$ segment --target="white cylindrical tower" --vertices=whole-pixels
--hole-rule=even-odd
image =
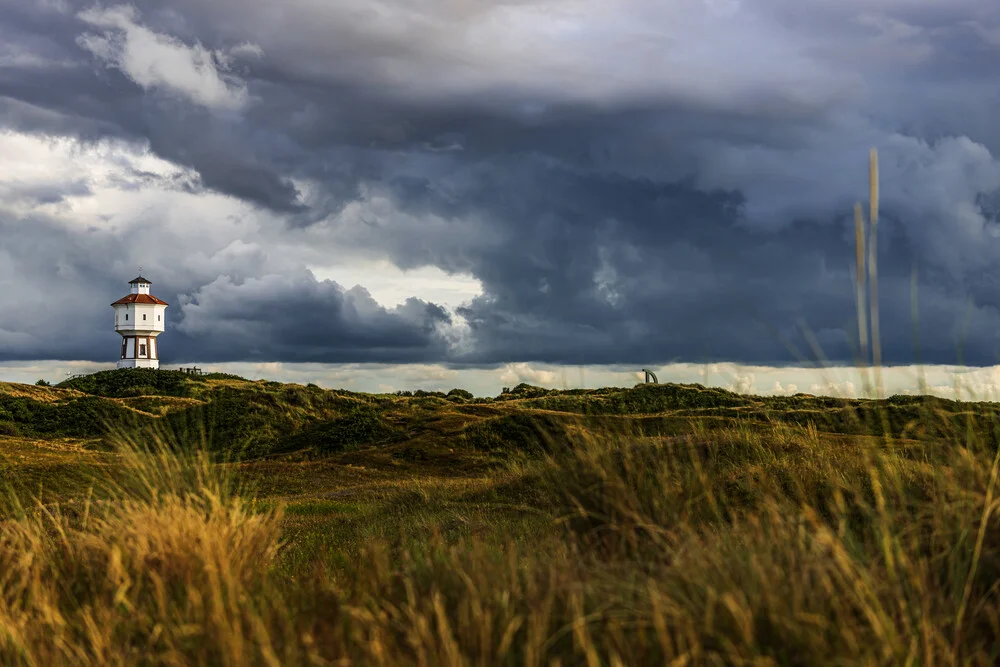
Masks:
[[[123,337],[117,368],[159,368],[157,336],[164,331],[166,302],[150,294],[150,282],[141,275],[130,282],[130,293],[124,297],[111,304],[115,312],[115,330]]]

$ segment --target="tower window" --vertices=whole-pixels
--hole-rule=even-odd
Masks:
[[[162,316],[158,315],[158,321],[161,321],[161,317]]]
[[[125,319],[127,322],[128,320],[128,315],[126,312]]]
[[[141,344],[140,347],[140,355],[144,356],[146,353],[146,346],[145,344]]]
[[[143,314],[143,319],[145,322],[146,318],[146,314]]]

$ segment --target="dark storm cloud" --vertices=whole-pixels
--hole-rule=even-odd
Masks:
[[[477,346],[471,356],[480,361],[503,362],[514,348],[524,360],[581,363],[626,363],[734,360],[768,365],[817,359],[808,335],[812,334],[826,359],[853,360],[852,337],[856,331],[852,274],[853,233],[850,216],[824,222],[802,221],[776,234],[762,234],[737,223],[741,197],[734,193],[700,193],[688,187],[643,180],[554,172],[529,163],[521,164],[517,187],[480,190],[472,196],[504,221],[505,237],[469,258],[487,293],[460,311],[471,323]],[[969,286],[940,269],[924,271],[918,291],[921,359],[953,363],[963,342],[970,362],[993,363],[997,357],[997,297],[982,289],[984,300],[968,303]],[[914,363],[914,319],[910,309],[914,250],[899,220],[885,215],[881,221],[880,300],[885,358],[892,363]],[[399,188],[406,208],[449,209],[449,202],[429,203],[436,198],[432,186],[407,183]],[[410,241],[399,229],[390,229],[400,263],[412,256]],[[518,191],[519,199],[504,202],[503,191]]]
[[[966,362],[997,362],[1000,237],[997,233],[1000,133],[994,120],[1000,49],[1000,6],[993,0],[842,0],[733,2],[499,3],[488,8],[449,2],[390,2],[378,13],[366,2],[316,4],[178,0],[168,3],[137,2],[134,10],[76,2],[27,3],[0,0],[0,106],[6,126],[27,132],[146,141],[159,156],[196,171],[197,184],[274,211],[290,239],[310,228],[328,230],[338,249],[380,250],[405,269],[431,265],[476,276],[485,292],[459,312],[472,328],[462,348],[446,346],[447,317],[435,306],[415,301],[397,310],[380,309],[363,293],[312,280],[286,266],[279,277],[250,262],[236,283],[207,274],[176,280],[178,334],[190,359],[450,361],[463,364],[526,360],[583,363],[643,363],[722,360],[775,364],[798,361],[787,344],[812,357],[801,322],[832,360],[850,360],[854,324],[851,204],[865,195],[868,147],[879,147],[884,186],[879,246],[885,359],[902,364],[914,361],[910,298],[911,270],[919,268],[921,361],[952,362],[963,339]],[[0,357],[49,356],[43,333],[32,347],[12,319]],[[362,224],[343,211],[359,202]],[[103,271],[89,287],[109,285]]]
[[[448,345],[444,334],[451,317],[437,305],[412,298],[394,309],[383,308],[361,286],[346,290],[331,281],[317,281],[309,272],[253,278],[249,274],[260,272],[253,257],[213,257],[214,269],[225,275],[211,279],[184,271],[182,243],[175,239],[176,249],[164,248],[158,261],[172,268],[149,267],[143,272],[158,276],[152,291],[168,302],[167,329],[162,347],[163,363],[246,360],[411,362],[441,359]],[[114,258],[130,257],[129,246],[156,241],[155,230],[145,225],[117,235],[104,230],[72,231],[41,217],[12,221],[0,217],[0,234],[5,241],[0,251],[0,280],[11,288],[5,292],[0,317],[0,348],[3,360],[51,359],[105,361],[112,359],[118,338],[111,326],[110,303],[129,291],[121,275],[133,269]],[[111,258],[107,263],[93,262],[94,257]]]
[[[164,361],[195,361],[206,358],[221,361],[268,361],[276,358],[294,362],[409,362],[439,360],[446,352],[447,344],[439,329],[450,324],[450,318],[440,307],[412,298],[392,311],[382,307],[360,286],[346,291],[331,281],[318,282],[309,274],[290,277],[274,276],[260,280],[251,279],[238,284],[222,278],[200,289],[191,297],[182,297],[183,319],[176,329],[184,338],[175,338],[177,348],[184,352],[164,356]]]
[[[158,88],[144,90],[124,72],[96,60],[85,46],[92,43],[81,38],[92,34],[95,28],[79,14],[92,3],[65,3],[69,10],[60,11],[58,4],[40,4],[0,1],[3,14],[0,27],[10,65],[0,68],[0,101],[6,109],[6,123],[13,129],[50,134],[77,136],[85,140],[112,137],[146,141],[162,157],[197,170],[205,187],[216,189],[281,212],[301,211],[296,191],[281,171],[280,156],[271,148],[264,157],[257,154],[261,131],[236,115],[219,114]],[[130,48],[140,51],[158,46],[143,33]]]

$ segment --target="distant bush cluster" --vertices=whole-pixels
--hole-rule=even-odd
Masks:
[[[500,454],[507,454],[516,452],[541,453],[552,451],[556,444],[565,444],[565,431],[562,420],[551,416],[525,413],[514,413],[477,422],[467,427],[462,433],[466,446],[475,450]]]
[[[114,433],[134,433],[139,427],[152,424],[152,418],[145,417],[116,403],[93,396],[74,398],[58,403],[41,402],[25,397],[0,394],[0,433],[10,435],[22,434],[55,437],[98,438]]]
[[[90,395],[43,402],[26,395],[0,394],[0,435],[34,435],[108,439],[111,434],[136,436],[154,431],[178,440],[199,442],[218,455],[247,457],[306,448],[325,454],[394,441],[401,435],[399,424],[416,417],[403,415],[409,406],[433,412],[450,403],[472,417],[481,409],[488,418],[455,431],[459,443],[474,450],[493,453],[550,451],[552,444],[566,440],[565,419],[531,413],[536,410],[588,418],[630,417],[627,427],[639,435],[668,435],[696,419],[707,428],[730,421],[768,426],[782,424],[844,434],[867,434],[928,440],[961,427],[972,412],[987,422],[999,414],[995,403],[964,404],[931,397],[894,396],[881,402],[801,395],[789,397],[751,397],[701,385],[640,384],[632,388],[554,390],[522,383],[492,398],[476,398],[467,390],[397,392],[392,396],[325,390],[315,385],[302,386],[265,381],[212,384],[212,376],[195,376],[176,371],[122,369],[73,378],[57,385]],[[520,412],[511,416],[494,412],[514,402]],[[595,421],[588,428],[609,429],[623,426]],[[155,398],[186,398],[188,403],[171,404]],[[980,433],[982,437],[997,441],[994,433]],[[237,377],[217,374],[217,379],[233,380]]]
[[[69,379],[58,384],[57,387],[71,389],[97,396],[121,398],[125,397],[147,395],[185,396],[189,393],[191,384],[204,384],[205,376],[190,375],[180,371],[135,368],[104,371]]]
[[[306,426],[294,434],[282,438],[273,446],[275,451],[295,451],[303,449],[312,448],[321,453],[330,454],[352,451],[364,446],[386,442],[395,439],[402,431],[386,419],[383,411],[373,405],[362,403],[352,407],[342,415],[329,420],[319,421]]]

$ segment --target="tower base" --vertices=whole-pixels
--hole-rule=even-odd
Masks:
[[[159,365],[158,359],[147,359],[141,358],[137,359],[133,358],[128,358],[126,359],[122,359],[117,362],[117,369],[130,368],[141,368],[158,369]]]

